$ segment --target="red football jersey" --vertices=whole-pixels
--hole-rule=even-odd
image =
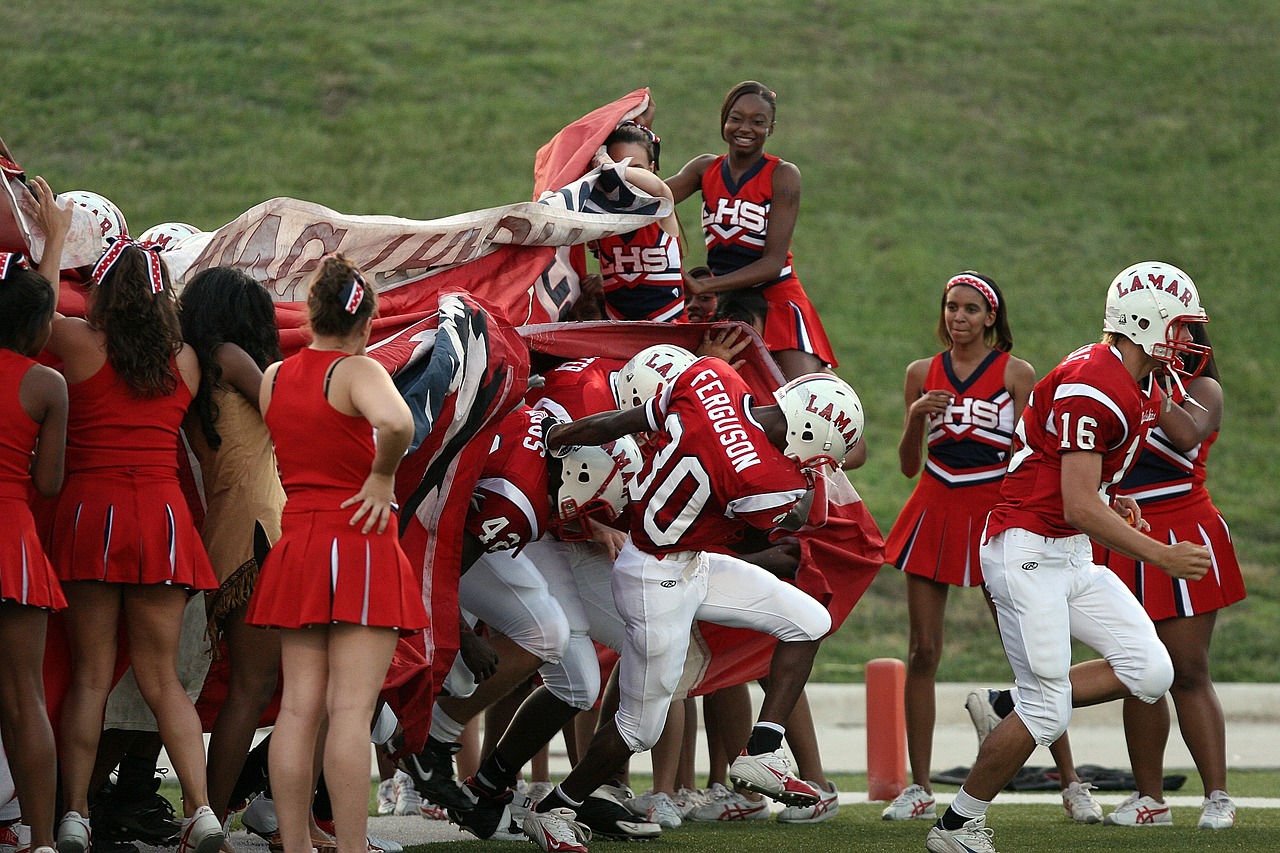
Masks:
[[[1148,378],[1145,389],[1135,382],[1122,363],[1119,351],[1106,344],[1091,344],[1075,351],[1036,384],[1024,415],[1015,430],[1013,450],[999,501],[988,517],[986,537],[1010,528],[1020,528],[1049,537],[1060,538],[1080,533],[1064,521],[1061,488],[1061,454],[1078,450],[1103,454],[1101,489],[1110,494],[1132,465],[1157,417],[1160,395],[1155,382]]]
[[[926,473],[953,488],[997,481],[1004,477],[1016,417],[1012,397],[1005,385],[1004,374],[1010,355],[995,349],[964,382],[959,380],[953,370],[949,351],[933,357],[925,381],[924,390],[945,390],[952,394],[953,399],[946,411],[928,419]]]
[[[798,464],[773,445],[749,412],[753,402],[748,386],[734,370],[719,358],[699,358],[645,407],[651,431],[659,433],[639,475],[629,485],[632,508],[631,537],[640,550],[657,555],[686,550],[705,550],[729,553],[728,545],[740,537],[745,523],[764,529],[774,528],[805,493],[809,485]]]
[[[763,254],[773,193],[773,174],[781,159],[765,153],[761,159],[747,171],[736,184],[730,176],[727,155],[721,156],[705,170],[702,181],[703,207],[702,218],[708,265],[714,275],[721,275],[741,268],[761,258]],[[791,253],[789,249],[785,265],[776,281],[764,284],[775,284],[793,277]]]
[[[621,360],[601,357],[594,357],[566,362],[543,375],[544,384],[541,388],[531,389],[525,397],[530,406],[546,410],[562,421],[578,420],[589,415],[616,409],[617,404],[613,389],[613,376],[627,363]]]
[[[685,300],[679,240],[666,232],[657,222],[632,232],[600,239],[591,247],[600,264],[606,312],[610,319],[668,322],[681,318],[684,313]]]
[[[543,411],[523,406],[508,414],[501,422],[473,493],[472,506],[466,517],[465,530],[478,538],[489,551],[518,550],[541,537],[549,522],[550,506],[547,482],[548,476],[541,422],[545,415]]]

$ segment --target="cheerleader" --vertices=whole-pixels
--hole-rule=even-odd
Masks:
[[[118,629],[122,623],[129,642],[130,659],[140,692],[157,720],[160,735],[182,786],[184,816],[179,853],[214,853],[224,840],[221,824],[207,804],[204,751],[199,718],[177,675],[179,632],[189,594],[216,587],[216,580],[196,531],[178,479],[179,428],[201,379],[196,354],[183,344],[169,274],[159,254],[123,237],[114,241],[92,269],[83,318],[55,316],[46,350],[62,362],[69,398],[66,459],[67,479],[55,509],[50,557],[68,602],[67,628],[72,674],[61,716],[59,754],[66,808],[57,832],[58,853],[83,853],[89,848],[88,797],[107,697],[114,683]],[[49,238],[41,268],[56,269],[70,218],[43,181],[35,182],[43,230]]]
[[[775,129],[776,95],[757,81],[746,81],[732,88],[721,107],[721,138],[730,146],[726,155],[703,154],[696,157],[667,182],[677,204],[700,189],[703,196],[702,215],[708,262],[713,278],[701,280],[685,278],[685,287],[692,293],[720,293],[720,310],[726,311],[738,291],[759,287],[770,304],[763,337],[787,379],[837,365],[836,359],[820,320],[792,268],[791,241],[799,210],[801,183],[799,168],[764,152],[765,142]]]
[[[51,286],[21,254],[0,252],[0,401],[0,518],[6,519],[0,538],[0,642],[6,653],[0,656],[0,726],[24,820],[31,828],[31,849],[38,853],[53,853],[56,765],[54,738],[46,708],[42,673],[48,612],[67,607],[61,587],[40,543],[29,504],[31,485],[45,498],[56,497],[63,480],[67,401],[66,382],[58,372],[33,361],[50,335],[55,299]]]
[[[1035,380],[1033,366],[1010,355],[1013,344],[1006,299],[992,278],[971,271],[952,277],[944,287],[936,333],[946,351],[913,362],[907,367],[904,391],[906,414],[898,451],[902,473],[909,478],[926,469],[886,540],[886,556],[906,575],[909,622],[909,649],[905,693],[906,718],[912,782],[881,814],[885,820],[936,819],[936,808],[929,779],[935,717],[935,676],[942,652],[945,608],[950,588],[983,585],[977,550],[987,514],[999,496],[1016,421],[1026,405]],[[1064,808],[1075,821],[1099,822],[1102,811],[1076,775],[1065,736],[1052,748],[1060,769]],[[988,706],[985,701],[974,706],[986,717]]]
[[[287,853],[310,853],[309,817],[313,791],[313,763],[321,723],[328,718],[323,760],[340,853],[365,853],[370,771],[369,725],[397,640],[397,630],[420,630],[428,624],[419,581],[399,545],[393,476],[415,432],[411,413],[384,368],[365,354],[377,303],[376,294],[353,264],[340,254],[325,256],[311,280],[308,299],[312,344],[265,371],[260,394],[261,407],[273,440],[286,497],[281,537],[267,557],[249,606],[247,624],[280,628],[283,694],[268,758],[282,841]]]
[[[1218,611],[1246,597],[1244,584],[1225,519],[1214,505],[1205,485],[1209,450],[1218,437],[1223,411],[1223,394],[1204,324],[1189,324],[1192,340],[1207,353],[1188,357],[1189,373],[1200,374],[1185,383],[1186,394],[1175,391],[1176,404],[1163,413],[1133,468],[1117,490],[1138,500],[1151,536],[1163,542],[1189,541],[1209,547],[1214,569],[1197,581],[1174,579],[1154,565],[1134,561],[1110,551],[1095,547],[1095,557],[1118,575],[1142,602],[1173,662],[1175,677],[1169,692],[1177,708],[1180,731],[1201,777],[1205,794],[1199,828],[1224,829],[1234,827],[1236,807],[1228,795],[1224,715],[1210,676],[1209,650]],[[1171,725],[1166,698],[1152,706],[1131,698],[1124,701],[1124,724],[1138,790],[1161,791],[1164,748]],[[1134,794],[1106,819],[1108,823],[1131,826],[1151,798]]]

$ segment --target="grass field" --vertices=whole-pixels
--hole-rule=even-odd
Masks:
[[[1130,261],[1153,256],[1181,265],[1200,283],[1225,379],[1227,413],[1209,481],[1246,565],[1250,599],[1222,614],[1215,640],[1216,674],[1223,680],[1279,681],[1280,459],[1272,448],[1280,411],[1274,386],[1280,303],[1270,282],[1280,264],[1280,118],[1273,93],[1280,70],[1280,5],[1268,0],[1010,0],[828,1],[760,0],[751,4],[652,2],[645,4],[544,0],[426,4],[409,0],[252,0],[231,4],[200,0],[142,3],[15,0],[7,5],[0,40],[0,133],[30,172],[46,175],[57,189],[93,188],[120,204],[136,233],[157,222],[180,219],[212,230],[263,199],[286,194],[345,211],[431,218],[527,198],[535,149],[568,121],[641,85],[653,88],[667,174],[701,151],[721,151],[716,118],[723,93],[742,78],[759,78],[779,92],[778,128],[769,150],[801,166],[805,191],[794,246],[797,270],[823,316],[847,377],[867,405],[870,461],[853,479],[886,531],[912,486],[897,470],[902,372],[909,360],[931,353],[939,286],[965,267],[987,271],[1001,283],[1011,307],[1017,350],[1043,373],[1065,353],[1098,334],[1103,288]],[[886,572],[818,662],[821,679],[859,679],[866,658],[905,653],[906,620],[901,578]],[[940,679],[991,679],[1007,673],[979,595],[956,594]],[[681,209],[686,228],[697,234],[696,206]]]

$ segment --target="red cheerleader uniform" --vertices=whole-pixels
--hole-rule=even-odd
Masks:
[[[722,155],[706,169],[702,177],[703,209],[702,217],[708,265],[714,276],[723,275],[748,265],[763,256],[773,192],[773,173],[781,159],[765,154],[744,174],[738,183],[730,175],[727,155]],[[763,337],[770,352],[794,349],[813,354],[830,367],[838,365],[818,315],[793,270],[790,250],[778,280],[760,285],[769,306]],[[719,294],[721,300],[733,300],[732,292]]]
[[[374,432],[367,419],[338,412],[328,401],[326,390],[333,366],[348,354],[338,351],[304,348],[280,364],[265,421],[273,439],[285,497],[281,537],[266,557],[245,621],[258,626],[293,628],[338,622],[414,631],[428,626],[420,582],[399,544],[397,518],[393,515],[384,532],[362,533],[364,518],[355,526],[348,523],[358,507],[341,508],[341,504],[359,492],[370,471],[375,452]]]
[[[177,381],[174,392],[158,397],[139,397],[120,379],[108,359],[93,377],[68,386],[69,406],[66,459],[67,481],[57,503],[49,555],[62,581],[93,580],[115,583],[181,585],[193,590],[217,589],[218,583],[193,521],[178,476],[179,428],[193,397],[179,375],[176,360],[169,362]]]
[[[1217,431],[1186,453],[1175,449],[1159,427],[1152,429],[1134,467],[1121,482],[1116,493],[1133,497],[1141,504],[1142,518],[1151,525],[1149,535],[1169,544],[1186,540],[1209,548],[1213,568],[1198,582],[1173,578],[1158,567],[1128,558],[1094,544],[1095,562],[1109,567],[1134,593],[1153,621],[1202,614],[1226,607],[1246,597],[1243,579],[1226,522],[1212,501],[1205,485],[1209,449],[1218,437]]]
[[[979,558],[979,547],[986,516],[998,500],[1017,414],[1004,379],[1009,353],[993,350],[968,379],[960,382],[953,370],[949,351],[934,356],[923,386],[928,390],[947,390],[954,398],[947,411],[928,421],[927,454],[924,473],[897,519],[884,545],[890,562],[903,571],[939,582],[961,586],[976,586],[983,582]]]
[[[666,232],[657,222],[632,232],[600,239],[591,247],[600,264],[606,313],[609,319],[666,322],[684,319],[685,301],[679,240]]]
[[[39,432],[40,425],[28,416],[20,403],[20,384],[25,375],[36,362],[12,350],[0,349],[0,518],[5,519],[4,532],[0,536],[0,599],[56,611],[67,606],[57,577],[42,547],[29,504],[31,482],[30,467]]]

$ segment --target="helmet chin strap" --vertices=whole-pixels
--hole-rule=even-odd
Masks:
[[[1203,411],[1207,411],[1204,406],[1194,399],[1187,390],[1178,371],[1167,365],[1164,372],[1164,384],[1165,396],[1162,408],[1163,412],[1168,412],[1172,406],[1172,388],[1175,384],[1183,399]]]

